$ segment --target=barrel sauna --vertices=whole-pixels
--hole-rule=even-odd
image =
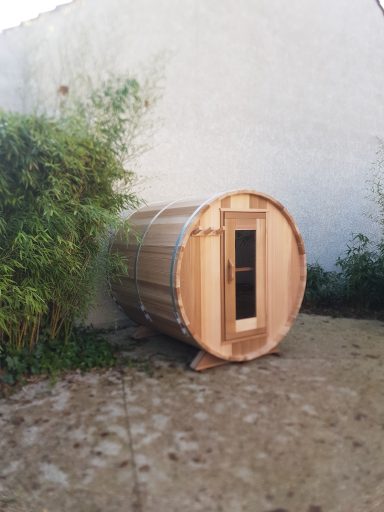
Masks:
[[[200,351],[190,366],[195,369],[200,370],[228,361],[244,361],[253,359],[274,351],[292,325],[301,305],[306,283],[306,260],[303,240],[293,219],[284,207],[272,197],[252,190],[238,190],[213,196],[204,200],[177,200],[168,203],[145,206],[133,212],[129,220],[131,229],[128,240],[121,233],[117,234],[112,245],[112,250],[128,258],[128,273],[112,284],[112,290],[116,300],[130,317],[139,324],[196,346]]]

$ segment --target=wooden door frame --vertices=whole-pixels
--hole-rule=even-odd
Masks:
[[[223,235],[221,238],[221,253],[220,257],[221,273],[221,324],[222,334],[221,338],[223,344],[231,344],[235,342],[265,336],[267,329],[267,268],[267,241],[268,211],[265,209],[249,209],[227,208],[220,208],[221,226],[223,229]],[[256,277],[259,276],[255,283],[259,283],[261,279],[261,284],[256,284],[256,318],[262,318],[263,325],[246,331],[234,332],[227,334],[226,316],[227,314],[226,292],[227,288],[226,277],[226,266],[227,262],[226,251],[226,238],[228,230],[225,223],[226,219],[243,220],[246,227],[246,218],[256,222],[256,257],[255,269]],[[260,307],[260,294],[263,298]],[[259,228],[257,226],[259,220]]]

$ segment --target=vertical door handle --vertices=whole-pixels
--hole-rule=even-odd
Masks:
[[[235,266],[231,259],[229,257],[228,259],[228,282],[230,282],[234,279],[235,275]]]

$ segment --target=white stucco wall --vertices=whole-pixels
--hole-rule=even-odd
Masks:
[[[370,209],[367,183],[377,147],[377,139],[384,136],[384,15],[374,0],[232,0],[76,0],[72,4],[61,7],[19,28],[9,30],[0,35],[0,106],[27,111],[38,97],[42,103],[54,98],[59,84],[71,84],[78,73],[97,77],[110,70],[138,70],[160,54],[167,54],[163,96],[158,107],[158,115],[162,118],[154,137],[152,150],[141,159],[138,170],[143,179],[140,189],[147,202],[207,194],[226,189],[251,187],[277,197],[293,214],[303,234],[309,259],[330,267],[343,250],[351,233],[361,231],[371,233],[374,228],[364,213]]]

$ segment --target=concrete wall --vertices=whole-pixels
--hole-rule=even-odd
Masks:
[[[225,189],[251,187],[273,195],[286,205],[294,216],[304,236],[309,259],[331,267],[353,231],[373,232],[372,222],[363,214],[372,207],[367,198],[367,184],[379,137],[384,137],[384,16],[375,0],[293,0],[286,2],[275,0],[76,0],[19,28],[8,30],[0,36],[0,106],[28,111],[36,101],[54,106],[58,84],[73,84],[79,73],[99,77],[110,70],[138,70],[160,53],[168,55],[165,71],[164,93],[157,112],[162,119],[154,136],[153,149],[141,159],[138,170],[142,178],[141,190],[146,200],[153,201],[208,194]]]

